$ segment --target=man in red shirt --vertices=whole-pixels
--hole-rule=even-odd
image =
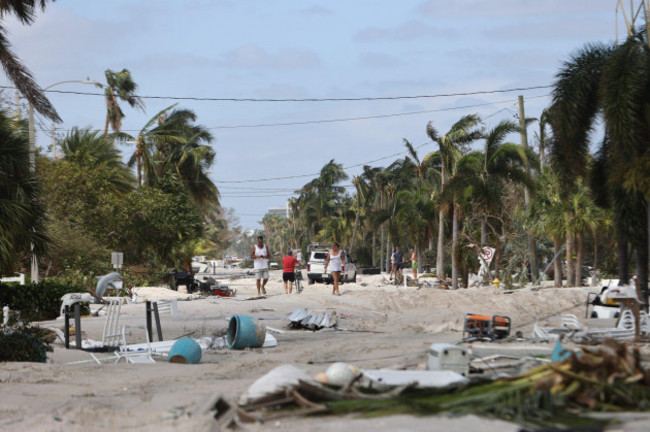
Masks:
[[[294,271],[296,264],[301,269],[301,263],[293,255],[290,249],[285,256],[282,261],[283,265],[283,278],[285,293],[291,294],[295,280],[295,275]],[[286,286],[288,282],[288,287]]]

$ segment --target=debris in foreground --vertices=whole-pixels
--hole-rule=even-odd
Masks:
[[[486,383],[450,388],[416,388],[416,384],[402,378],[393,382],[400,385],[386,386],[387,391],[377,392],[363,387],[363,371],[340,388],[331,388],[298,374],[274,380],[273,392],[240,401],[239,419],[243,421],[265,421],[290,415],[363,413],[370,415],[417,414],[421,415],[442,413],[471,414],[498,418],[529,426],[556,427],[560,425],[605,423],[609,420],[586,418],[592,412],[613,413],[620,411],[650,411],[650,370],[641,368],[639,348],[614,340],[607,340],[597,347],[584,347],[561,362],[546,363],[523,374]],[[370,375],[379,376],[376,371],[369,371]],[[418,371],[410,371],[415,377]],[[458,375],[460,381],[466,379]]]

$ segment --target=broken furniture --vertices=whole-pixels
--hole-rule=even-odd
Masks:
[[[536,322],[533,328],[532,334],[533,338],[547,341],[556,339],[563,336],[576,342],[594,340],[615,339],[623,341],[632,340],[635,338],[635,329],[621,328],[584,328],[575,315],[571,314],[562,314],[560,317],[560,325],[556,327],[545,326],[541,326]]]
[[[505,338],[509,336],[511,327],[511,321],[509,317],[496,315],[491,316],[468,313],[465,319],[463,334],[463,338],[485,338],[493,340]]]

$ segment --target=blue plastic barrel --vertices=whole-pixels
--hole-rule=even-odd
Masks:
[[[266,329],[265,325],[256,320],[252,316],[242,315],[233,315],[230,320],[227,333],[227,343],[229,348],[234,349],[254,348],[263,346],[266,334]]]
[[[169,352],[168,358],[169,362],[184,364],[196,364],[200,362],[202,355],[201,347],[199,345],[193,338],[185,337],[176,341]]]

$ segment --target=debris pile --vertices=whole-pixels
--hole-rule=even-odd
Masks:
[[[335,311],[329,312],[325,312],[311,311],[305,308],[297,308],[288,316],[289,323],[289,327],[295,329],[307,329],[315,331],[325,328],[331,328],[336,326],[337,322],[337,315]]]

